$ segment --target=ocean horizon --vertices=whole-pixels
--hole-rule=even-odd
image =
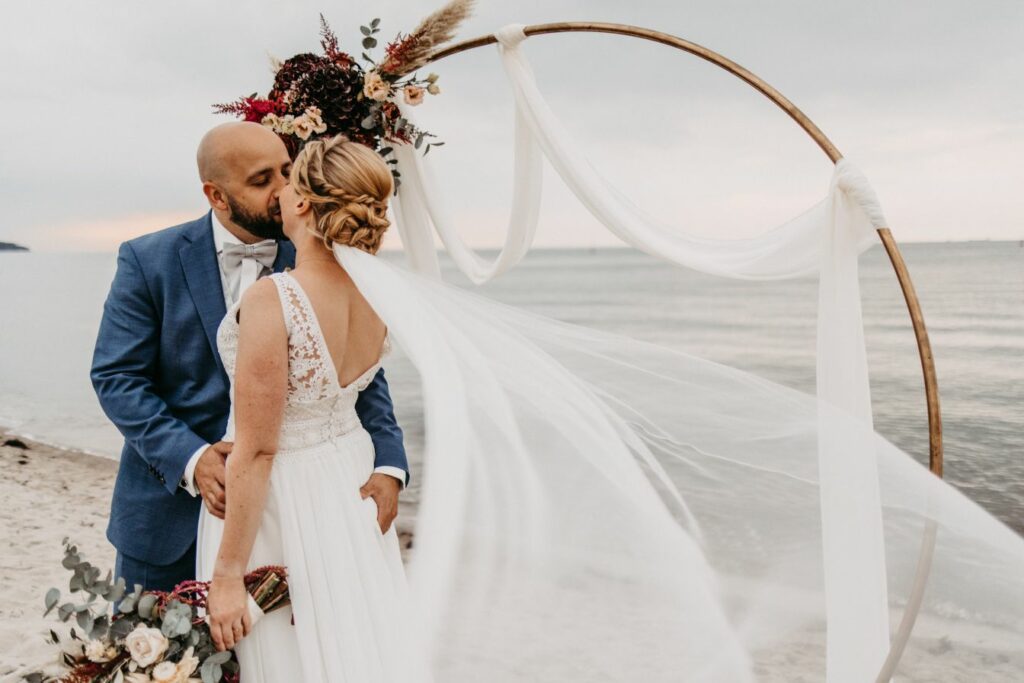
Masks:
[[[724,363],[808,393],[814,392],[816,277],[776,282],[749,282],[709,276],[682,269],[626,247],[545,247],[532,250],[516,269],[477,289],[491,298],[561,320],[626,335]],[[947,480],[1017,531],[1024,533],[1024,240],[910,242],[900,245],[921,301],[934,352],[942,406]],[[116,254],[109,252],[27,252],[0,253],[0,427],[51,444],[117,459],[122,438],[104,416],[93,394],[87,373],[103,304],[115,268]],[[920,462],[927,462],[928,430],[924,390],[915,340],[900,288],[883,248],[878,244],[860,256],[860,276],[876,430]],[[398,348],[385,366],[414,472],[422,455],[423,425],[417,373]],[[442,251],[445,280],[461,286],[472,287]],[[414,504],[419,492],[415,481],[403,498]],[[382,257],[402,263],[401,251],[389,250]]]

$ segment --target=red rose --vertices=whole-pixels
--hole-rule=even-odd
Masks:
[[[244,113],[245,121],[254,122],[261,122],[266,115],[272,113],[277,113],[278,106],[275,101],[250,97],[243,98],[246,108]]]

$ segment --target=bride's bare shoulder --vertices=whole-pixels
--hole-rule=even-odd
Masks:
[[[253,318],[258,318],[269,323],[279,323],[283,321],[283,308],[277,284],[272,278],[268,277],[257,280],[245,291],[241,299],[238,314],[238,320],[241,325],[244,318],[251,323],[256,322]]]

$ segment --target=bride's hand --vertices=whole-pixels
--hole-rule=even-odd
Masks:
[[[241,639],[250,633],[252,625],[248,609],[248,596],[242,576],[219,576],[215,575],[208,595],[207,610],[211,636],[218,651],[233,649]]]

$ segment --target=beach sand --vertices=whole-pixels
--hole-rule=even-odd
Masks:
[[[0,560],[0,682],[20,681],[22,674],[56,661],[57,649],[43,640],[50,629],[66,632],[53,616],[43,618],[43,596],[50,587],[59,587],[65,594],[70,573],[61,566],[63,537],[68,536],[91,563],[104,569],[113,566],[115,552],[104,536],[117,462],[104,458],[49,446],[0,432],[0,443],[17,438],[27,447],[0,446],[0,541],[5,552]],[[1024,681],[1024,643],[1014,642],[1010,634],[933,619],[922,618],[894,682],[929,681],[970,683]],[[776,683],[819,683],[825,677],[807,672],[823,672],[822,632],[792,633],[787,642],[754,652],[758,680]],[[398,522],[403,554],[407,556],[413,538],[408,527],[416,512],[403,505]],[[894,611],[893,624],[902,616]],[[57,672],[52,664],[46,670]]]
[[[0,680],[18,680],[23,667],[36,665],[53,657],[56,649],[43,640],[46,633],[60,623],[52,616],[43,618],[43,597],[49,588],[56,587],[66,594],[70,572],[61,566],[63,555],[62,539],[66,536],[76,543],[87,560],[102,568],[113,568],[114,550],[104,536],[117,465],[114,461],[79,452],[65,450],[36,443],[20,437],[0,434],[0,444],[18,439],[28,447],[0,446],[0,545],[4,550],[0,565]]]

